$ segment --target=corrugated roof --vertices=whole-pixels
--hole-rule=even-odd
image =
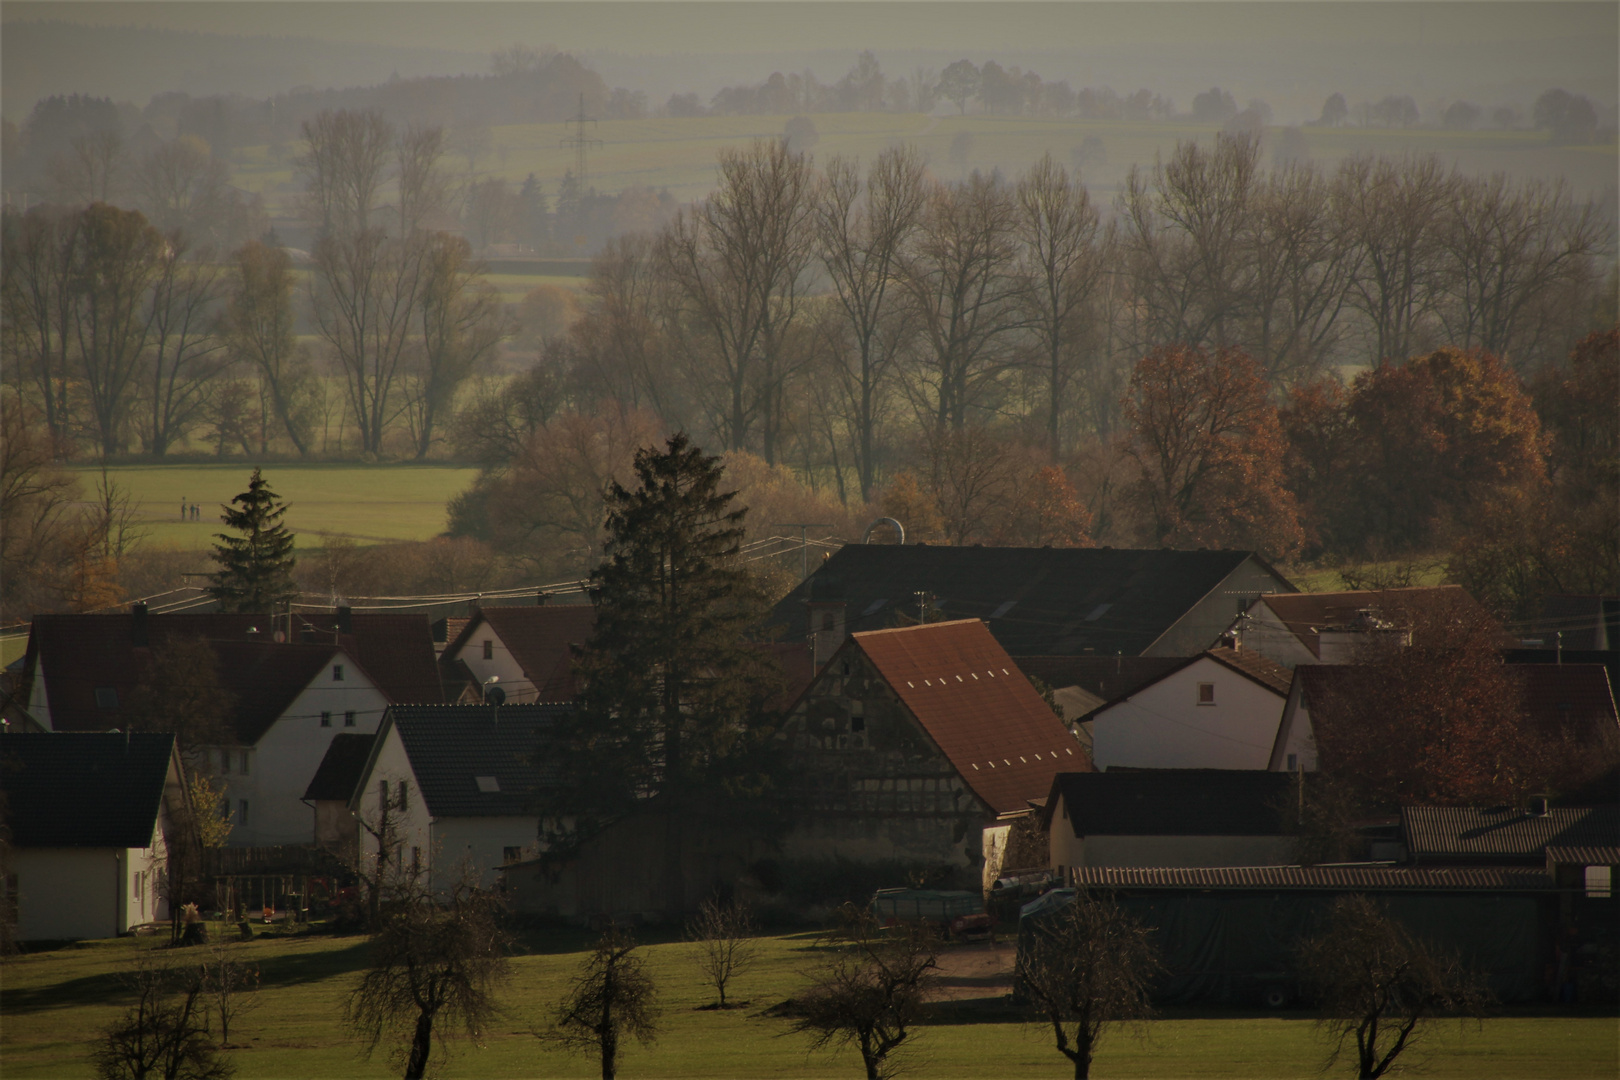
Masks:
[[[1454,890],[1539,891],[1554,888],[1551,880],[1544,871],[1509,869],[1369,867],[1357,866],[1273,866],[1263,867],[1180,868],[1076,867],[1070,869],[1071,885],[1092,888],[1270,890],[1274,889],[1398,891],[1450,891]]]
[[[1343,627],[1353,623],[1360,610],[1376,609],[1384,618],[1400,621],[1401,617],[1416,611],[1462,604],[1479,609],[1476,601],[1459,585],[1313,593],[1283,593],[1265,594],[1261,599],[1284,624],[1313,654],[1320,656],[1319,629]]]
[[[1537,816],[1512,807],[1402,807],[1401,820],[1407,848],[1413,857],[1498,857],[1541,858],[1547,846],[1620,846],[1620,806],[1585,808],[1553,808]]]
[[[492,628],[534,687],[540,702],[561,702],[573,700],[576,690],[573,674],[573,646],[585,644],[593,632],[596,613],[592,605],[549,605],[483,608],[463,627],[460,634],[445,650],[445,656],[455,656],[466,643],[477,639],[480,628],[486,624]]]
[[[320,664],[340,646],[392,702],[440,702],[443,696],[425,615],[353,615],[351,635],[333,632],[336,616],[295,617],[298,625],[314,628],[313,642],[273,642],[276,626],[268,616],[216,614],[155,614],[147,617],[147,639],[153,646],[169,639],[203,639],[215,646],[221,685],[236,698],[238,739],[254,743],[279,713],[266,695],[287,704],[313,677]],[[122,707],[141,678],[151,652],[135,645],[132,636],[134,616],[127,614],[40,615],[32,623],[30,653],[43,671],[53,727],[57,731],[103,731],[122,724]],[[98,691],[110,690],[118,705],[108,708],[98,699]]]
[[[311,801],[350,801],[362,774],[374,741],[374,734],[338,733],[333,738],[302,798]]]
[[[1575,864],[1589,866],[1620,866],[1620,846],[1577,846],[1573,847],[1549,846],[1546,850],[1546,857],[1549,864]]]
[[[1063,773],[1055,778],[1046,812],[1055,813],[1059,794],[1071,828],[1077,837],[1108,835],[1137,836],[1275,836],[1283,833],[1280,806],[1290,789],[1291,775],[1261,770],[1182,769],[1112,769],[1102,772]]]
[[[393,706],[384,719],[397,730],[428,810],[435,817],[522,816],[534,813],[533,796],[548,775],[546,764],[535,762],[540,733],[572,709],[572,705],[540,704],[492,706],[481,705]],[[480,784],[480,778],[494,780],[494,790],[489,783]]]
[[[1089,647],[1099,655],[1139,655],[1250,558],[1275,576],[1275,571],[1246,551],[1219,551],[905,546],[847,544],[775,606],[769,622],[783,627],[785,640],[804,640],[808,631],[807,598],[843,600],[846,628],[853,632],[893,626],[897,609],[916,611],[916,591],[931,594],[935,606],[953,619],[986,619],[993,635],[1008,653],[1018,656],[1080,655]],[[1276,575],[1278,589],[1290,588],[1288,581]]]
[[[1046,794],[1057,771],[1090,768],[1086,754],[980,620],[973,619],[854,634],[851,640],[863,652],[981,801],[997,813],[1026,809],[1028,800]]]
[[[12,734],[0,736],[0,791],[4,791],[12,843],[25,847],[145,848],[151,844],[173,752],[174,736],[169,733],[106,733]]]

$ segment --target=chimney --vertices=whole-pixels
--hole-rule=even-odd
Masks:
[[[536,595],[536,606],[546,606],[550,594],[542,590],[539,590]]]
[[[136,647],[147,647],[149,642],[148,605],[144,602],[137,602],[131,605],[131,643]]]
[[[1549,811],[1549,799],[1544,794],[1530,797],[1527,812],[1529,816],[1538,817],[1546,816]]]
[[[337,620],[338,632],[341,634],[352,634],[352,607],[345,605],[337,607]]]
[[[316,643],[316,639],[317,629],[311,625],[305,624],[299,628],[298,639],[300,644],[312,644]]]

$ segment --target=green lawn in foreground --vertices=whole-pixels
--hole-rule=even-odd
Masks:
[[[302,547],[320,547],[324,536],[344,536],[361,543],[428,539],[444,531],[446,501],[471,483],[477,470],[458,466],[424,464],[304,464],[290,462],[265,465],[262,473],[274,489],[290,506],[286,520]],[[219,506],[246,489],[252,463],[236,460],[219,464],[132,465],[111,467],[108,474],[132,495],[149,544],[206,550],[221,527]],[[180,521],[179,508],[182,497],[201,506],[199,522]],[[88,468],[80,471],[86,495],[92,495],[100,471]]]
[[[663,994],[665,1031],[655,1049],[627,1048],[621,1077],[855,1077],[862,1072],[857,1056],[809,1055],[804,1040],[761,1011],[795,992],[818,959],[811,934],[762,938],[762,963],[733,986],[750,1007],[729,1012],[699,1011],[708,997],[696,976],[687,944],[648,945],[649,969]],[[366,952],[362,937],[261,937],[243,950],[264,971],[263,1005],[233,1028],[233,1040],[247,1047],[231,1053],[240,1078],[397,1076],[381,1054],[369,1062],[359,1059],[341,1024],[342,1001]],[[113,974],[137,947],[152,947],[153,941],[125,939],[21,957],[0,967],[0,1058],[6,1078],[86,1076],[86,1049],[97,1030],[121,1011]],[[1094,1077],[1310,1077],[1318,1075],[1324,1051],[1307,1013],[1156,1020],[1139,1040],[1123,1033],[1109,1036],[1093,1068]],[[1613,1017],[1513,1016],[1489,1020],[1481,1027],[1445,1023],[1428,1044],[1426,1078],[1599,1078],[1620,1073]],[[596,1074],[587,1060],[542,1051],[530,1033],[582,959],[578,932],[531,935],[503,995],[508,1011],[478,1050],[462,1042],[441,1074],[446,1077],[589,1077]],[[908,1056],[919,1077],[1072,1076],[1040,1029],[1000,1020],[924,1026]]]

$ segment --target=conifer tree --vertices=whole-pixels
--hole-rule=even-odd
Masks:
[[[242,535],[218,534],[213,557],[220,569],[210,576],[209,594],[218,600],[224,612],[271,614],[275,605],[292,600],[298,591],[292,577],[294,536],[281,521],[287,508],[255,467],[247,491],[235,496],[221,517],[224,524]]]
[[[562,781],[548,790],[542,812],[553,852],[568,851],[601,827],[644,806],[658,809],[678,835],[679,824],[762,795],[767,784],[764,748],[770,736],[768,704],[782,683],[771,661],[745,638],[765,606],[738,556],[746,508],[733,507],[734,492],[723,492],[720,462],[677,433],[664,449],[644,448],[635,455],[636,488],[608,485],[605,560],[591,575],[597,622],[578,667],[584,681],[574,718],[558,726],[542,751]]]

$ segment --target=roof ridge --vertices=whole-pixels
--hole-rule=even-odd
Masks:
[[[879,635],[924,630],[931,628],[958,625],[965,623],[983,623],[984,620],[977,618],[965,618],[961,619],[944,620],[907,626],[883,628],[878,630],[860,631],[852,632],[849,636],[853,638],[861,638]]]

